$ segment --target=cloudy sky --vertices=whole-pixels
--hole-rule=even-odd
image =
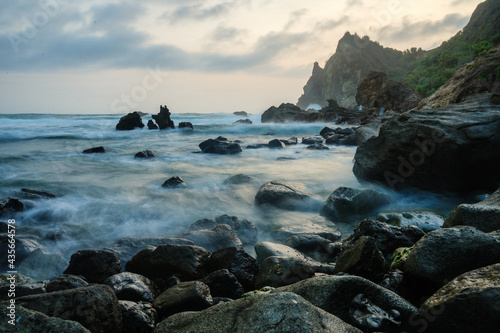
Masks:
[[[172,112],[232,112],[238,110],[260,113],[272,105],[297,101],[316,61],[322,65],[334,53],[338,41],[346,31],[366,35],[386,46],[398,49],[406,49],[414,46],[426,49],[435,47],[465,26],[480,0],[309,0],[184,0],[102,1],[90,0],[76,3],[65,0],[0,0],[0,113],[38,112],[43,113],[124,113],[136,110],[157,113],[160,104],[167,104]]]

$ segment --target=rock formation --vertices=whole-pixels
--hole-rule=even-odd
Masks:
[[[156,115],[152,115],[152,117],[156,122],[158,125],[160,130],[166,129],[169,128],[175,128],[174,122],[169,118],[171,114],[169,110],[166,105],[162,107],[160,104],[160,112]]]

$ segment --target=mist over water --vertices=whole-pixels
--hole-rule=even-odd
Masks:
[[[232,124],[240,118],[231,114],[175,114],[171,117],[175,122],[188,121],[193,123],[195,131],[138,129],[131,131],[115,131],[120,115],[25,115],[0,115],[0,198],[15,197],[23,187],[53,192],[59,197],[48,200],[23,200],[26,210],[14,216],[20,229],[18,237],[24,232],[38,234],[42,240],[57,238],[43,243],[47,252],[61,253],[67,260],[75,250],[87,248],[104,248],[120,237],[133,236],[153,237],[174,235],[185,230],[196,220],[226,214],[253,221],[260,230],[260,241],[269,239],[269,230],[278,225],[297,224],[318,218],[319,205],[324,202],[330,193],[340,186],[361,187],[352,173],[352,162],[356,147],[330,146],[330,151],[307,150],[305,145],[289,146],[284,150],[258,149],[244,149],[248,144],[265,143],[275,138],[287,139],[294,136],[317,136],[323,127],[336,124],[260,124],[260,115],[249,116],[254,125]],[[314,195],[311,205],[300,212],[255,207],[254,197],[261,185],[268,181],[277,179],[304,184]],[[403,195],[391,193],[396,200],[391,208],[435,208],[447,213],[456,203],[453,199],[433,197],[426,194]],[[242,141],[243,152],[236,155],[221,155],[201,154],[198,144],[207,139],[219,136]],[[225,179],[240,172],[258,178],[256,183],[243,185],[223,185]],[[189,186],[185,189],[164,189],[160,187],[167,178],[180,176]],[[133,158],[136,153],[149,148],[158,154],[158,158],[147,160]],[[82,154],[83,149],[104,145],[106,154]],[[336,224],[344,234],[350,233],[356,224]],[[150,116],[142,118],[145,124]],[[276,160],[280,157],[290,158],[286,160]]]

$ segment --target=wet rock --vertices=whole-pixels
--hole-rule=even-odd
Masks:
[[[46,286],[45,282],[35,280],[29,277],[23,275],[19,273],[13,274],[9,274],[5,273],[0,275],[0,300],[7,300],[12,298],[8,296],[10,289],[15,289],[15,293],[16,297],[19,297],[37,294],[41,294],[46,292]],[[12,284],[14,287],[12,288]]]
[[[250,125],[254,123],[249,119],[241,119],[235,122],[233,123],[236,124]]]
[[[142,121],[141,115],[139,112],[135,111],[136,112],[129,113],[126,115],[120,118],[119,122],[116,126],[116,130],[132,130],[136,128],[142,128],[145,126]]]
[[[62,291],[16,298],[16,306],[20,306],[32,310],[40,312],[50,317],[55,317],[66,320],[70,320],[78,322],[92,332],[97,332],[122,333],[122,317],[118,301],[114,293],[108,286],[100,285],[92,286]]]
[[[198,281],[190,281],[181,283],[166,290],[153,301],[153,305],[160,316],[167,317],[173,314],[186,311],[199,311],[208,308],[214,303],[208,286],[202,282]]]
[[[22,188],[21,191],[26,197],[33,199],[47,199],[56,198],[57,196],[49,191],[32,189],[26,188]]]
[[[325,127],[320,131],[320,135],[325,139],[330,136],[336,134],[336,133],[335,129],[329,127]]]
[[[167,279],[172,276],[176,276],[182,280],[191,280],[201,278],[205,275],[206,268],[206,264],[210,258],[210,252],[201,247],[192,245],[170,245],[167,244],[156,247],[151,247],[143,250],[136,254],[126,265],[126,270],[135,273],[143,275],[151,279],[160,278]]]
[[[105,148],[102,146],[98,146],[100,147],[95,147],[83,150],[82,154],[83,153],[85,154],[98,153],[105,153]]]
[[[204,278],[203,281],[210,289],[210,294],[214,297],[226,297],[232,299],[236,299],[240,298],[244,291],[243,287],[235,276],[226,269],[221,269],[215,271]]]
[[[158,295],[158,290],[152,281],[141,275],[128,272],[123,272],[112,276],[103,281],[103,284],[108,285],[115,293],[119,300],[126,300],[136,302],[142,301],[147,302],[152,302],[154,298]]]
[[[335,269],[335,273],[343,272],[363,277],[377,283],[381,281],[388,269],[387,264],[382,253],[379,250],[376,242],[374,238],[367,236],[363,236],[344,250],[337,259]]]
[[[4,216],[8,214],[11,214],[16,212],[20,212],[24,210],[24,205],[19,199],[13,198],[9,198],[1,200],[0,201],[0,216]]]
[[[120,300],[119,304],[122,315],[123,329],[122,333],[152,333],[157,321],[157,313],[151,304],[142,302],[137,303],[130,301],[126,301]]]
[[[80,250],[73,254],[71,257],[69,265],[63,274],[81,275],[85,277],[89,283],[102,283],[107,278],[121,271],[121,263],[119,258],[115,253],[104,250]]]
[[[292,137],[288,139],[280,139],[281,142],[287,146],[292,145],[297,145],[298,143],[298,138],[296,137]]]
[[[161,186],[164,188],[186,188],[187,186],[187,185],[181,177],[175,176],[166,180]]]
[[[472,227],[460,226],[462,227],[447,228],[433,231],[427,234],[416,243],[407,258],[402,267],[403,272],[415,278],[433,283],[438,286],[442,286],[447,282],[468,271],[491,264],[500,263],[500,240],[491,235],[480,231]]]
[[[496,264],[467,272],[457,277],[440,289],[423,304],[420,309],[421,318],[416,321],[417,327],[420,331],[431,332],[442,332],[446,331],[461,332],[496,332],[500,324],[500,264]]]
[[[77,333],[90,333],[92,332],[79,323],[71,320],[65,320],[43,314],[39,312],[27,309],[21,306],[16,306],[15,316],[13,319],[14,325],[9,323],[10,319],[9,315],[10,311],[6,306],[2,306],[0,312],[3,319],[0,323],[0,331],[5,332],[54,332]],[[17,322],[15,321],[18,318],[23,318]]]
[[[201,219],[195,222],[190,226],[190,230],[210,229],[214,228],[218,225],[224,224],[229,225],[236,235],[241,241],[244,244],[248,244],[252,245],[256,243],[258,234],[258,230],[254,223],[247,220],[241,220],[234,216],[230,216],[225,214],[211,219]],[[237,241],[236,244],[232,247],[236,247]]]
[[[337,221],[356,219],[366,215],[383,206],[389,204],[391,200],[390,196],[369,189],[365,190],[354,189],[346,187],[340,187],[333,192],[327,199],[322,208],[320,214],[332,220]]]
[[[415,317],[418,312],[416,308],[404,299],[392,292],[366,279],[355,276],[320,276],[301,281],[292,285],[278,288],[271,293],[291,292],[301,296],[314,305],[336,316],[347,323],[362,329],[367,328],[359,324],[357,320],[353,319],[350,313],[352,306],[352,301],[357,295],[362,294],[374,305],[388,313],[394,310],[400,313],[400,319],[401,325],[398,325],[389,323],[389,331],[394,331],[401,332],[407,330],[411,331],[409,321],[410,317]]]
[[[357,324],[358,327],[362,327],[366,331],[385,331],[390,327],[398,327],[402,323],[398,321],[400,315],[397,310],[391,310],[389,314],[373,303],[363,294],[356,295],[351,302],[350,315]]]
[[[444,215],[437,211],[431,210],[409,210],[407,211],[398,211],[382,212],[378,214],[376,219],[381,222],[384,222],[395,226],[404,227],[408,226],[413,225],[421,229],[425,232],[427,232],[439,229],[443,226],[444,220],[445,219]]]
[[[67,260],[63,258],[60,254],[49,254],[44,252],[41,248],[37,248],[25,259],[21,263],[17,265],[17,269],[22,272],[26,275],[38,280],[45,280],[50,279],[62,273],[67,266]]]
[[[232,113],[237,116],[248,117],[248,113],[245,111],[236,111]]]
[[[306,149],[315,150],[329,150],[329,147],[325,146],[327,145],[321,144],[313,144],[308,146],[307,145]]]
[[[224,180],[223,184],[227,185],[231,185],[248,184],[256,182],[257,180],[255,177],[249,176],[245,174],[238,174],[231,176]]]
[[[192,123],[190,122],[180,122],[178,126],[180,130],[181,129],[187,129],[194,130],[194,127]]]
[[[189,239],[193,241],[196,245],[204,248],[212,252],[225,248],[230,247],[242,248],[243,245],[230,226],[226,224],[220,224],[210,229],[201,229],[184,232],[178,235],[179,237]]]
[[[67,274],[63,274],[55,277],[48,281],[46,287],[47,292],[52,292],[78,288],[85,287],[89,285],[85,280],[78,276],[74,275]]]
[[[156,153],[150,150],[146,150],[136,153],[134,157],[137,158],[146,158],[144,159],[154,158],[158,157]]]
[[[257,149],[268,148],[268,144],[266,143],[261,143],[259,144],[254,144],[248,145],[244,148],[249,149]]]
[[[174,122],[170,119],[171,114],[167,106],[164,106],[160,105],[160,112],[156,115],[152,115],[152,117],[156,122],[157,123],[160,130],[168,129],[169,128],[174,129],[175,127]]]
[[[260,332],[267,332],[271,329],[277,332],[292,332],[297,333],[316,332],[320,333],[333,332],[340,333],[349,332],[354,333],[361,332],[334,316],[312,305],[301,297],[291,293],[281,293],[276,295],[270,294],[243,298],[232,302],[219,304],[219,305],[200,312],[187,312],[174,315],[161,322],[155,329],[154,333],[181,332],[232,332],[237,333]]]
[[[224,269],[226,269],[237,278],[238,282],[242,285],[245,291],[253,290],[255,281],[259,268],[258,261],[241,249],[231,248],[227,248],[212,253],[209,264],[207,266],[213,271]]]
[[[289,246],[314,259],[323,262],[325,262],[332,259],[332,253],[330,252],[332,241],[315,234],[300,234],[289,237],[285,242],[285,245]]]
[[[304,144],[311,145],[318,144],[322,144],[324,141],[323,137],[319,136],[314,136],[316,137],[302,137],[301,143]]]
[[[374,137],[378,136],[380,128],[382,125],[382,121],[378,118],[374,118],[374,119],[367,123],[359,127],[355,130],[356,144],[358,146],[362,144],[372,137]]]
[[[149,130],[154,130],[159,129],[158,125],[153,122],[153,120],[148,120],[147,126]]]
[[[274,139],[270,141],[269,140],[268,144],[267,144],[270,149],[281,149],[285,148],[286,145],[280,140],[278,139]]]
[[[444,223],[444,227],[451,227],[461,225],[472,226],[484,232],[492,232],[500,229],[500,188],[498,190],[479,203],[471,204],[462,204],[458,206],[449,214]]]
[[[334,223],[323,217],[318,216],[310,220],[300,221],[296,223],[291,222],[287,224],[281,225],[275,230],[272,230],[272,236],[279,242],[285,242],[290,236],[311,235],[316,235],[333,242],[340,240],[342,234],[337,228]]]
[[[391,271],[386,274],[383,278],[379,285],[398,294],[401,294],[401,287],[404,280],[404,275],[400,270],[396,269],[393,269],[391,266]]]
[[[311,198],[312,194],[301,184],[284,182],[284,181],[277,180],[266,183],[260,188],[255,197],[256,203],[260,205],[266,204],[289,210],[296,210],[301,208]]]
[[[272,256],[266,258],[262,263],[256,279],[255,288],[261,288],[266,286],[279,287],[292,284],[311,277],[315,275],[315,268],[311,266],[308,262],[298,257],[290,256]]]
[[[199,144],[199,147],[203,153],[222,154],[222,155],[231,154],[237,154],[243,151],[238,143],[225,140],[222,140],[219,138],[216,139],[209,139]]]
[[[15,241],[15,257],[16,255],[15,265],[19,265],[22,261],[28,258],[32,253],[38,249],[43,250],[43,246],[39,243],[37,238],[33,238],[16,234]],[[6,254],[11,238],[7,234],[0,234],[0,249],[5,249]],[[7,265],[9,264],[7,255],[3,255],[5,256],[0,256],[0,271],[5,271],[9,270]]]

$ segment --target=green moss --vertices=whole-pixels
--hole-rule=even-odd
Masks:
[[[275,289],[275,288],[267,286],[257,290],[251,291],[243,294],[242,297],[248,297],[256,295],[267,294],[271,292],[271,291]]]
[[[394,251],[390,265],[390,269],[393,270],[400,268],[404,263],[407,259],[409,255],[413,248],[413,246],[411,247],[405,247],[399,248]]]

